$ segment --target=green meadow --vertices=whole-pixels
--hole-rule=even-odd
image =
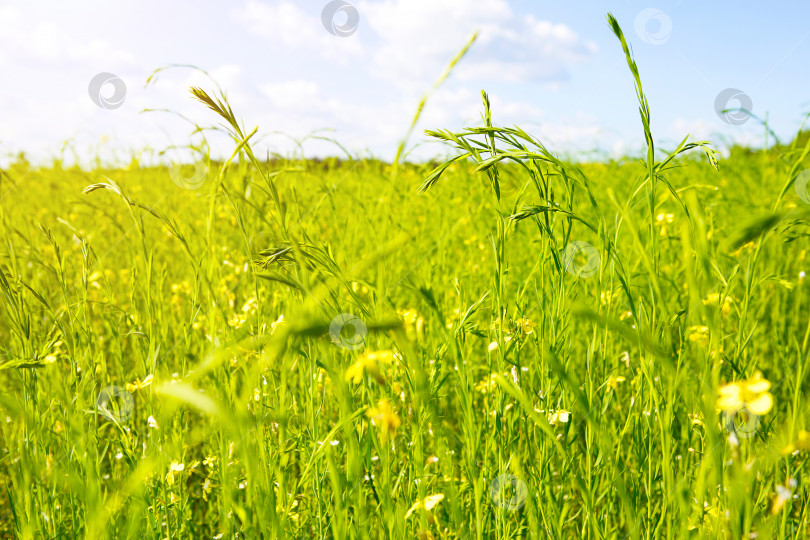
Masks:
[[[202,153],[197,166],[158,167],[137,161],[115,167],[29,164],[23,156],[0,172],[0,480],[0,536],[11,538],[633,538],[805,538],[808,534],[807,464],[810,439],[807,368],[810,333],[810,258],[809,137],[720,152],[712,142],[687,139],[671,147],[655,147],[643,78],[617,23],[610,19],[629,68],[616,74],[633,79],[647,152],[602,162],[563,160],[518,126],[499,126],[497,111],[482,92],[480,123],[458,133],[432,126],[427,135],[446,142],[449,159],[428,163],[353,159],[282,159],[254,153],[252,125],[218,91],[196,88],[190,94],[207,120],[232,137],[233,154],[224,160]]]

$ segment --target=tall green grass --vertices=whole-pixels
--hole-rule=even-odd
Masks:
[[[810,333],[807,284],[808,208],[791,187],[808,162],[808,141],[753,152],[735,148],[722,160],[706,141],[684,141],[672,149],[655,149],[640,71],[616,20],[609,17],[634,81],[647,150],[642,160],[566,163],[520,127],[500,127],[486,92],[482,92],[482,124],[457,132],[429,130],[456,154],[436,167],[402,162],[407,136],[392,164],[369,160],[272,160],[254,153],[254,130],[244,128],[221,91],[193,90],[193,96],[233,138],[234,154],[220,163],[198,146],[209,174],[200,189],[184,190],[172,181],[169,169],[132,163],[126,168],[35,167],[21,160],[2,172],[0,183],[0,341],[2,345],[0,530],[4,536],[23,538],[514,538],[802,538],[807,534],[806,489],[806,363]],[[739,414],[732,429],[715,402],[721,384],[753,378],[757,371],[770,381],[774,407],[754,424]],[[361,349],[346,348],[352,332],[335,335],[329,325],[341,314],[351,314],[369,329]],[[121,388],[118,399],[98,400],[111,385]]]

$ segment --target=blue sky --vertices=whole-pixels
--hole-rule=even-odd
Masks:
[[[652,111],[654,137],[666,148],[687,134],[724,146],[732,141],[753,145],[763,144],[763,128],[753,117],[736,126],[723,121],[715,111],[715,97],[727,88],[737,88],[750,98],[754,115],[768,117],[774,131],[785,140],[793,137],[810,107],[810,4],[802,2],[749,3],[680,1],[646,2],[557,2],[530,0],[370,0],[350,2],[360,18],[356,31],[342,37],[330,34],[321,22],[326,0],[141,1],[128,3],[79,0],[70,2],[13,0],[0,3],[0,143],[0,157],[24,150],[37,160],[59,155],[84,159],[99,153],[104,159],[124,161],[137,154],[146,160],[169,147],[189,143],[192,125],[170,113],[141,113],[146,108],[169,109],[207,126],[218,122],[214,115],[188,98],[189,85],[213,86],[200,74],[184,68],[165,71],[150,86],[143,86],[152,70],[170,64],[194,64],[209,71],[227,92],[233,108],[249,129],[259,125],[258,149],[286,155],[297,150],[293,140],[322,129],[355,154],[391,159],[421,97],[473,31],[479,30],[479,41],[445,84],[432,96],[412,138],[413,158],[435,157],[446,150],[421,135],[426,128],[456,129],[480,123],[480,89],[490,93],[495,124],[519,124],[560,153],[572,154],[598,150],[613,155],[638,152],[644,143],[631,78],[618,43],[606,24],[606,11],[616,15],[634,49]],[[87,93],[90,80],[101,72],[114,74],[127,84],[123,104],[114,110],[97,106]],[[315,156],[342,154],[332,143],[311,139],[303,142],[304,154]],[[223,155],[232,147],[226,136],[209,136],[213,153]]]

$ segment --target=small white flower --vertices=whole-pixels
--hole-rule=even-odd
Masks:
[[[731,432],[728,437],[727,439],[731,447],[739,447],[739,441],[735,433]]]

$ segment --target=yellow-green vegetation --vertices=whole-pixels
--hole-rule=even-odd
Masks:
[[[194,95],[234,138],[234,155],[228,162],[204,160],[205,181],[178,186],[176,170],[132,164],[121,168],[35,167],[19,159],[0,178],[0,308],[2,536],[24,538],[755,538],[802,538],[808,534],[806,466],[810,441],[806,374],[810,318],[807,205],[792,187],[809,162],[810,142],[753,152],[735,148],[722,159],[704,141],[655,150],[641,79],[617,23],[611,19],[635,80],[648,153],[641,159],[575,164],[561,161],[521,129],[500,127],[484,93],[482,124],[461,133],[429,132],[449,143],[453,158],[442,164],[388,164],[377,161],[269,161],[253,153],[250,137],[223,97],[195,88]]]

